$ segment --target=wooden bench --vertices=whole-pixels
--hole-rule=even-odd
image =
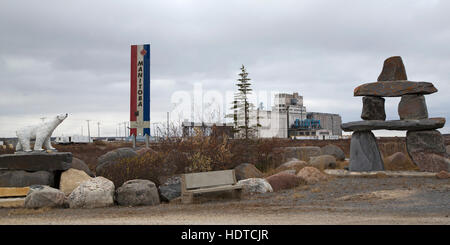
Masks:
[[[231,193],[231,198],[240,199],[242,187],[237,185],[236,184],[236,179],[234,170],[225,170],[221,171],[201,172],[198,173],[184,174],[182,176],[181,191],[182,191],[181,195],[182,203],[193,203],[195,197],[200,196],[208,196],[208,193],[222,194],[227,193]]]

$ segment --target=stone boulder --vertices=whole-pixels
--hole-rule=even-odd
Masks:
[[[444,143],[444,139],[440,132],[436,130],[425,130],[421,131],[408,131],[406,138],[406,144],[408,152],[410,156],[414,163],[418,166],[421,171],[435,172],[446,171],[450,171],[450,160],[448,157]]]
[[[321,155],[321,152],[320,147],[312,146],[303,146],[301,147],[286,147],[274,148],[275,153],[276,152],[280,152],[283,161],[287,161],[290,158],[295,158],[304,161],[309,161],[311,156],[312,157]]]
[[[377,80],[380,81],[390,81],[403,80],[407,80],[407,77],[405,68],[401,57],[399,56],[394,56],[385,60],[383,64],[383,68]]]
[[[53,172],[44,171],[30,172],[25,171],[21,170],[0,170],[0,187],[24,187],[34,185],[41,185],[54,186],[54,176]]]
[[[120,187],[116,190],[116,200],[119,205],[124,206],[135,206],[152,205],[156,205],[160,203],[158,191],[155,184],[148,180],[136,179],[127,181]]]
[[[321,148],[321,155],[331,155],[335,157],[337,161],[344,161],[346,157],[344,152],[340,147],[330,144]]]
[[[61,207],[64,205],[65,197],[64,193],[57,189],[42,185],[32,185],[25,199],[24,206],[27,208],[32,208],[53,207]]]
[[[427,106],[426,104],[424,95],[417,94],[414,94],[410,95],[404,95],[402,96],[398,106],[398,113],[401,120],[416,119],[424,119],[428,118],[428,113]]]
[[[381,155],[379,151],[375,136],[371,131],[357,131],[352,134],[350,150],[350,157],[349,170],[361,172],[362,171],[384,171],[384,166]]]
[[[298,178],[299,177],[300,177],[305,180],[307,184],[314,184],[320,181],[327,180],[327,176],[319,170],[317,168],[311,167],[306,167],[302,169],[297,173]]]
[[[288,189],[293,188],[305,183],[305,181],[301,178],[293,174],[283,173],[279,173],[274,175],[273,175],[266,178],[266,179],[272,187],[273,191],[278,191],[284,189]]]
[[[284,163],[276,168],[277,171],[289,170],[293,170],[297,171],[302,168],[308,165],[308,163],[307,162],[296,159],[292,159],[289,161]]]
[[[385,99],[381,97],[369,96],[365,96],[362,98],[363,106],[361,117],[364,120],[384,120],[386,119],[385,108]]]
[[[418,168],[417,167],[411,160],[408,156],[401,152],[397,152],[385,158],[384,159],[384,165],[386,170],[395,171],[415,170]]]
[[[74,169],[81,170],[83,171],[91,177],[95,177],[94,173],[91,171],[86,163],[80,159],[73,157],[72,160],[71,168]]]
[[[263,175],[253,164],[247,163],[242,163],[234,168],[237,181],[250,178],[259,178],[263,177]]]
[[[161,201],[169,202],[181,196],[181,178],[177,176],[173,176],[173,177],[168,178],[166,182],[158,187]]]
[[[242,189],[243,193],[252,195],[253,194],[257,194],[269,192],[273,192],[272,186],[270,185],[268,181],[262,178],[248,178],[250,179],[241,180],[236,184],[242,186]]]
[[[103,177],[97,177],[81,183],[76,189],[72,191],[67,200],[70,208],[89,208],[106,207],[114,205],[114,198],[115,188],[113,182]]]
[[[119,148],[112,151],[106,153],[98,158],[97,161],[98,163],[96,169],[96,175],[99,176],[103,176],[107,172],[109,167],[112,165],[120,163],[121,158],[122,159],[131,158],[138,156],[138,154],[131,148]]]
[[[312,157],[310,160],[308,164],[310,166],[321,169],[333,169],[337,167],[336,159],[334,156],[330,155],[320,155],[322,156]]]
[[[71,194],[71,192],[75,189],[82,183],[91,179],[93,179],[84,171],[80,170],[71,168],[71,169],[64,171],[61,175],[60,183],[59,188],[66,196]]]
[[[447,145],[446,148],[446,152],[449,156],[450,154],[450,145]]]

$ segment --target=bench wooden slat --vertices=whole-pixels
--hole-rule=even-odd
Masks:
[[[231,190],[242,189],[242,186],[234,185],[229,185],[225,186],[213,187],[208,188],[204,188],[192,190],[189,190],[190,193],[204,193],[211,192],[222,191]]]

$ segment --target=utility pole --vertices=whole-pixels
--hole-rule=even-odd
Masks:
[[[124,128],[124,136],[126,139],[127,135],[127,122],[123,122]]]
[[[98,136],[100,139],[100,122],[97,122],[98,128]]]
[[[90,120],[85,120],[87,121],[88,129],[88,138],[89,144],[91,142],[90,133],[90,129],[89,124]]]

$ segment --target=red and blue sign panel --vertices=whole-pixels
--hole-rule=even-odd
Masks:
[[[131,45],[131,74],[130,79],[131,83],[130,110],[130,135],[139,136],[150,135],[150,44],[146,44],[142,45]]]

